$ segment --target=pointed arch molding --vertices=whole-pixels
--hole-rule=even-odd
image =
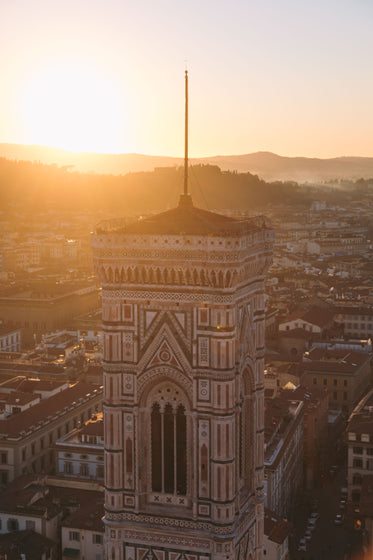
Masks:
[[[179,386],[181,390],[185,393],[184,397],[188,400],[189,408],[190,410],[192,406],[191,398],[193,387],[192,380],[181,371],[172,368],[166,365],[155,367],[146,371],[139,377],[137,382],[138,394],[138,401],[142,407],[146,402],[148,397],[154,388],[155,383],[158,385],[168,381],[172,382]]]
[[[241,392],[243,389],[243,395],[247,396],[248,395],[252,395],[255,391],[256,387],[255,370],[255,365],[254,361],[247,357],[246,359],[241,367],[241,375],[240,373],[241,381]]]

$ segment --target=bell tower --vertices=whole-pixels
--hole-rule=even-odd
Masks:
[[[270,223],[262,217],[238,220],[196,208],[193,204],[186,182],[177,208],[128,225],[101,223],[92,237],[95,269],[101,282],[104,341],[105,498],[106,560],[260,560],[262,556],[263,522],[264,360],[264,277],[272,259],[274,233]],[[184,163],[187,171],[187,149]]]

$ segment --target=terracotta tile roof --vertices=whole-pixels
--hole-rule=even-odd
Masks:
[[[99,415],[97,415],[96,420],[90,420],[85,423],[81,430],[81,435],[88,435],[103,436],[104,434],[104,430],[103,417],[102,413]]]
[[[76,384],[40,402],[32,407],[17,414],[11,416],[4,420],[0,420],[0,435],[13,438],[17,438],[22,436],[21,432],[28,432],[33,426],[36,430],[38,423],[48,422],[48,418],[56,416],[56,414],[79,404],[80,399],[92,398],[98,394],[102,394],[102,387],[84,382],[77,382]]]
[[[280,517],[275,514],[269,510],[265,508],[264,523],[264,533],[269,539],[278,544],[282,544],[289,535],[291,531],[292,527],[291,523]]]
[[[363,306],[365,307],[345,306],[339,306],[335,308],[335,313],[337,313],[345,315],[360,315],[373,316],[373,307]]]
[[[366,411],[353,414],[350,419],[346,429],[346,433],[351,432],[359,434],[368,434],[373,435],[373,412]]]
[[[300,309],[295,311],[281,322],[280,324],[285,324],[291,321],[297,320],[302,320],[311,324],[316,325],[320,327],[325,327],[332,322],[335,314],[334,310],[326,308],[320,307],[313,307],[308,310],[302,310]]]
[[[31,475],[24,475],[14,480],[0,495],[0,512],[16,515],[20,514],[33,517],[52,519],[66,511],[70,512],[74,511],[79,507],[85,508],[89,504],[94,504],[101,503],[103,498],[103,493],[100,491],[79,488],[76,484],[70,486],[63,478],[45,476]]]
[[[315,324],[321,327],[327,326],[330,322],[331,323],[334,317],[334,312],[331,310],[319,307],[313,307],[305,313],[302,317],[303,320],[313,324]]]
[[[304,356],[303,364],[306,371],[311,372],[321,372],[323,371],[333,373],[354,373],[370,360],[370,356],[366,353],[346,350],[345,349],[339,350],[315,347]]]
[[[304,387],[300,386],[291,391],[289,390],[281,391],[281,396],[289,400],[301,400],[305,402],[305,406],[307,407],[310,405],[317,405],[321,402],[328,399],[328,391],[323,389]]]
[[[105,531],[102,519],[104,515],[104,509],[103,496],[101,499],[91,502],[80,508],[62,522],[62,526],[74,529],[86,530],[101,533]]]
[[[39,397],[33,393],[28,393],[20,391],[14,391],[9,394],[6,395],[6,399],[5,400],[7,404],[11,405],[15,405],[22,406],[36,400],[39,400]]]
[[[288,363],[284,363],[277,366],[277,370],[278,374],[287,374],[291,375],[295,377],[301,378],[304,373],[304,367],[302,363],[290,362],[286,362]]]
[[[296,328],[286,331],[279,331],[279,335],[282,339],[285,338],[293,339],[308,340],[315,336],[316,333],[313,333],[302,328]]]
[[[128,225],[125,230],[126,233],[167,235],[168,234],[174,235],[181,234],[202,235],[213,234],[217,235],[222,234],[241,234],[247,231],[252,231],[264,226],[269,222],[264,222],[260,225],[257,219],[248,219],[240,220],[198,208],[193,205],[191,200],[186,204],[181,203],[177,207],[162,213],[144,219],[133,224]]]
[[[27,558],[27,560],[38,560],[45,555],[49,557],[49,551],[53,549],[55,555],[57,546],[55,542],[40,534],[30,530],[25,530],[23,531],[15,531],[10,533],[0,534],[0,558],[7,558],[7,560],[21,560],[21,558]]]

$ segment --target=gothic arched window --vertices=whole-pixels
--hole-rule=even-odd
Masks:
[[[151,418],[151,456],[152,492],[163,492],[173,494],[185,495],[187,490],[186,447],[187,443],[186,430],[186,419],[184,406],[180,404],[175,410],[169,402],[162,409],[158,403],[154,403],[152,407]]]

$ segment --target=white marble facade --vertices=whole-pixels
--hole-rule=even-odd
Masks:
[[[265,219],[235,220],[197,209],[190,203],[121,230],[100,225],[92,238],[95,268],[102,284],[104,350],[105,489],[106,560],[138,560],[153,558],[159,560],[200,560],[261,559],[263,543],[264,339],[264,276],[272,260],[273,229]]]

